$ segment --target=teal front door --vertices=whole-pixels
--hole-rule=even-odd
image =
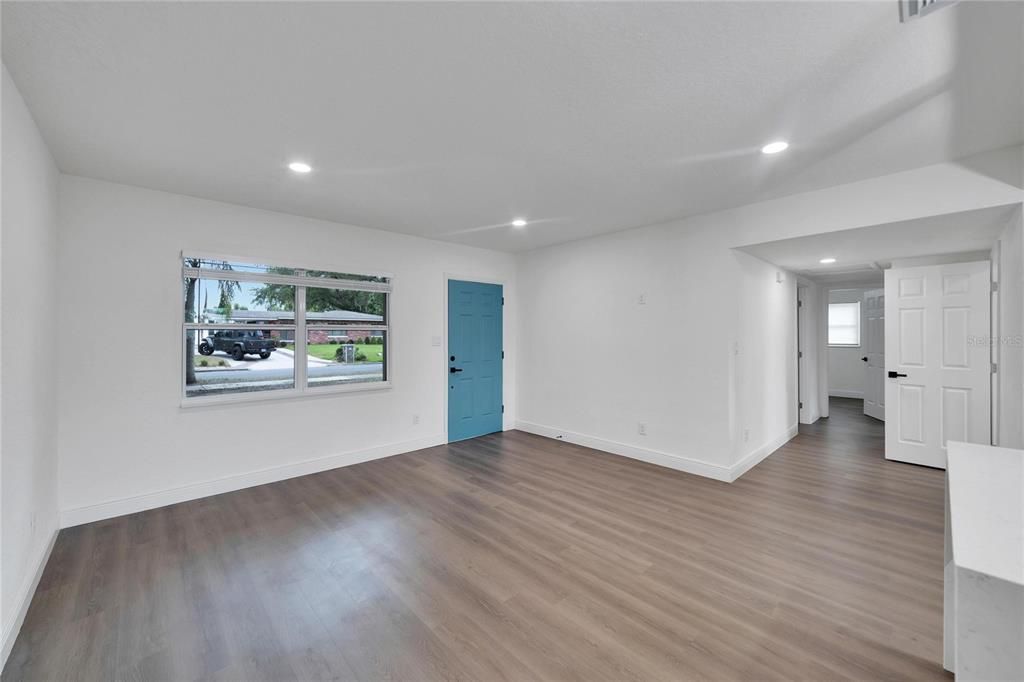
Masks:
[[[501,431],[503,418],[502,391],[502,289],[500,285],[453,280],[449,280],[448,287],[448,429],[448,441],[453,442]]]

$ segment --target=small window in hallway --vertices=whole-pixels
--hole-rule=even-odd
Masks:
[[[830,303],[828,307],[828,346],[860,346],[860,302],[851,302],[849,303]]]

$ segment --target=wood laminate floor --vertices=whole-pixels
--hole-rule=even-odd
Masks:
[[[805,679],[949,679],[941,668],[943,472],[884,461],[882,425],[859,414],[860,401],[833,400],[832,418],[815,424],[733,484],[717,482],[519,432],[499,434],[63,530],[58,539],[2,679],[179,680],[395,679],[556,680]]]

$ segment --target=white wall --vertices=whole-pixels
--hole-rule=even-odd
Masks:
[[[782,286],[775,283],[775,268],[733,249],[769,241],[1020,202],[1023,152],[1018,146],[946,163],[548,248],[523,254],[520,261],[521,334],[519,428],[721,479],[733,479],[796,431],[795,284],[788,274]],[[560,356],[546,352],[552,338],[567,350]],[[819,378],[829,375],[824,353],[819,360]],[[819,387],[820,412],[827,416],[827,403]],[[630,339],[642,339],[642,348],[630,348]],[[639,422],[647,424],[647,435],[639,434]]]
[[[524,254],[520,271],[520,428],[727,480],[790,433],[796,424],[795,361],[795,279],[787,274],[781,284],[776,282],[776,267],[728,247],[727,237],[717,228],[686,230],[670,224],[604,236]],[[564,352],[549,353],[553,340]],[[639,434],[640,422],[646,424],[647,435]]]
[[[864,340],[863,335],[866,328],[866,312],[863,305],[865,288],[851,288],[846,287],[837,289],[832,288],[828,289],[828,303],[838,303],[861,302],[861,344],[856,347],[828,347],[826,352],[828,359],[828,396],[863,399],[867,364],[860,359],[865,356]]]
[[[998,363],[998,386],[997,443],[1002,447],[1024,448],[1024,279],[1024,228],[1022,224],[1022,212],[1020,207],[1000,236],[998,246],[993,255],[999,258],[995,262],[998,269],[999,285],[998,301],[999,311],[999,328],[997,334],[996,359]]]
[[[54,280],[57,258],[57,214],[58,170],[19,92],[4,66],[2,81],[2,214],[0,221],[0,362],[0,503],[0,608],[3,631],[2,663],[6,660],[58,526],[57,484],[56,341],[57,290]]]
[[[60,354],[60,502],[67,525],[444,442],[447,391],[445,346],[431,346],[431,337],[444,335],[445,274],[505,283],[505,425],[514,424],[515,388],[516,271],[511,255],[64,175],[60,187],[60,316],[63,329],[74,330],[75,351]],[[303,264],[320,269],[391,273],[395,280],[391,307],[393,389],[224,407],[180,408],[180,322],[182,303],[181,250],[199,250],[272,263]],[[112,348],[110,330],[127,330],[124,346]]]

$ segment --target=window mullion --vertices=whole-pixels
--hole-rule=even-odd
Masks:
[[[295,313],[296,321],[295,356],[295,371],[296,387],[304,393],[308,388],[307,379],[307,370],[308,366],[307,355],[306,304],[306,287],[298,286],[295,292]]]

